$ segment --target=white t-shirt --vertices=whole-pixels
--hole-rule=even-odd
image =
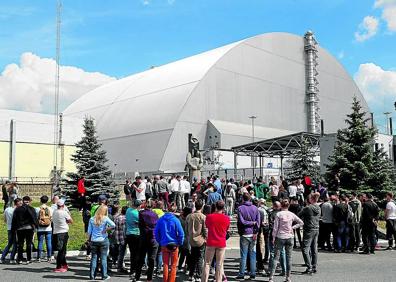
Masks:
[[[54,211],[53,216],[53,234],[66,233],[69,231],[69,226],[67,222],[67,220],[70,220],[71,218],[70,214],[66,211],[61,209],[58,209]]]
[[[140,200],[141,201],[147,200],[146,199],[145,194],[146,188],[146,184],[142,181],[138,187],[139,190],[142,189],[142,192],[139,193],[136,189],[136,199]]]
[[[291,185],[288,187],[289,197],[296,197],[297,191],[297,186],[293,185]]]
[[[386,219],[396,219],[396,206],[395,202],[391,201],[389,202],[388,202],[386,206],[386,210],[388,211],[388,218]]]
[[[304,193],[304,186],[301,184],[300,183],[297,187],[297,192],[302,193]]]
[[[190,193],[191,191],[191,186],[189,182],[185,180],[181,180],[182,192],[185,193]]]
[[[170,183],[170,190],[172,193],[177,192],[179,192],[180,184],[178,180],[174,179],[172,179]]]
[[[5,222],[6,220],[7,226],[7,230],[9,231],[11,230],[13,214],[15,209],[14,207],[8,207],[4,212]]]
[[[52,207],[48,207],[47,205],[43,205],[43,206],[36,208],[35,208],[37,215],[37,219],[39,216],[40,208],[43,207],[44,207],[48,208],[50,216],[52,217],[53,212]],[[37,230],[39,232],[52,231],[52,228],[50,224],[49,226],[45,227],[43,227],[39,226]]]

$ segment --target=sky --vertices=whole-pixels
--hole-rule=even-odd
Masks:
[[[61,50],[61,110],[85,93],[101,85],[122,77],[218,47],[262,33],[278,31],[302,35],[308,30],[313,30],[321,46],[337,57],[357,83],[364,95],[379,124],[383,124],[385,120],[384,111],[395,112],[393,104],[396,100],[396,0],[111,0],[62,0]],[[50,113],[53,107],[56,29],[56,0],[1,0],[0,8],[0,108]]]

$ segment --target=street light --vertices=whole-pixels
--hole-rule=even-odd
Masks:
[[[247,118],[251,119],[252,129],[252,143],[255,142],[254,122],[257,117],[257,116],[252,115]],[[253,177],[254,179],[254,169],[256,166],[256,158],[252,155],[251,161],[251,165],[253,169],[252,179]]]
[[[254,122],[257,117],[257,116],[252,115],[252,116],[247,117],[250,119],[251,119],[252,129],[252,142],[256,141],[255,140],[254,124]]]

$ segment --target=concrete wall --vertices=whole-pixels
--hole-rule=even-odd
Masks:
[[[24,182],[24,178],[50,178],[50,173],[53,167],[53,144],[22,143],[18,142],[16,144],[15,176]],[[4,141],[0,141],[0,177],[8,177],[9,165],[9,142]],[[75,171],[75,164],[70,160],[71,156],[75,151],[75,146],[64,146],[64,168],[66,172],[70,172]],[[58,154],[58,167],[60,167],[60,158],[61,154],[59,149]]]

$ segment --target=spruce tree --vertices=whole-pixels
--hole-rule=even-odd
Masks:
[[[370,189],[374,194],[380,198],[380,199],[384,197],[387,192],[395,190],[393,186],[396,179],[394,166],[391,161],[382,147],[374,152],[373,165],[373,171],[372,176],[369,182]]]
[[[300,149],[295,151],[292,155],[291,159],[289,162],[290,166],[289,168],[289,172],[286,176],[290,179],[295,179],[299,178],[300,179],[304,176],[309,176],[314,182],[318,183],[320,180],[320,169],[319,164],[317,160],[315,160],[316,156],[316,153],[307,140],[303,138]]]
[[[98,139],[93,118],[85,118],[83,126],[83,138],[75,145],[77,149],[70,159],[75,163],[77,171],[67,174],[66,184],[64,190],[64,194],[67,199],[67,203],[76,206],[77,192],[77,181],[83,176],[85,176],[86,199],[92,202],[96,202],[99,195],[106,195],[110,203],[118,202],[119,198],[119,192],[111,178],[112,173],[106,164],[107,162],[106,153],[102,148],[102,144],[98,142]]]
[[[337,187],[334,184],[334,179],[339,178],[339,185],[341,190],[350,191],[372,191],[370,184],[373,177],[374,153],[374,146],[376,131],[374,128],[368,126],[368,122],[367,113],[363,111],[360,103],[355,96],[352,103],[352,112],[347,115],[346,123],[347,127],[337,131],[337,139],[332,156],[329,157],[330,163],[327,167],[326,177],[331,189]]]

